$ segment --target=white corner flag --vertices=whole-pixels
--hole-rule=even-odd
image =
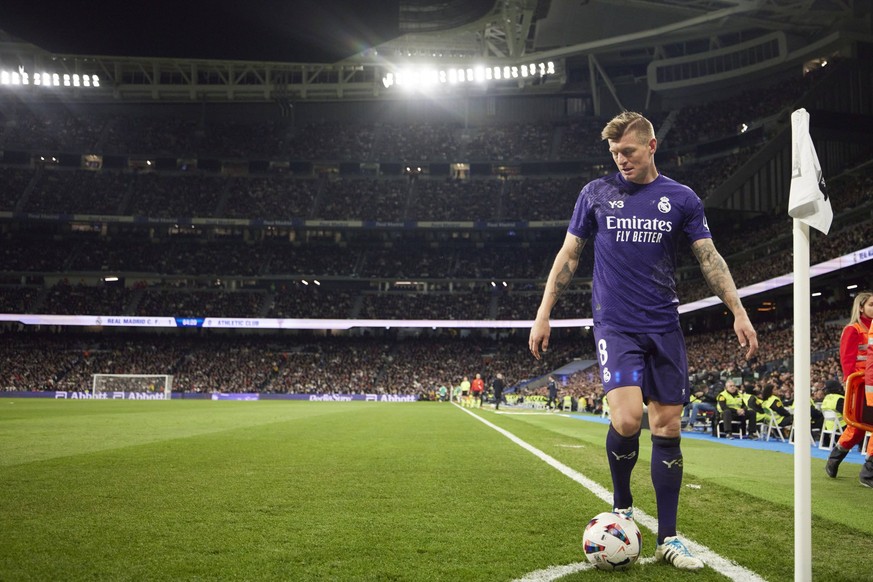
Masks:
[[[825,184],[815,149],[809,134],[809,113],[802,108],[792,113],[792,172],[790,186],[788,213],[792,218],[794,283],[793,287],[794,335],[794,385],[801,388],[811,386],[810,360],[811,354],[810,270],[809,227],[813,227],[827,235],[833,219],[833,212],[826,194]],[[794,410],[794,423],[795,447],[794,457],[795,543],[795,582],[812,582],[811,506],[811,460],[810,447],[813,443],[810,431],[811,422],[810,393],[806,388],[795,391]]]
[[[792,173],[791,177],[788,212],[791,217],[801,221],[827,235],[833,219],[833,212],[814,145],[809,134],[809,113],[802,107],[791,114],[792,134]]]

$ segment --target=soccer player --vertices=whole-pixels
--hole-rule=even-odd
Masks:
[[[537,360],[549,345],[551,311],[561,293],[569,286],[587,240],[594,240],[593,297],[594,332],[602,382],[610,408],[610,425],[605,443],[614,489],[614,511],[632,518],[631,474],[637,460],[644,401],[648,404],[648,416],[652,437],[651,477],[655,492],[658,516],[656,557],[680,569],[693,570],[705,566],[676,535],[677,510],[683,470],[681,447],[681,414],[690,394],[685,345],[679,322],[675,275],[677,249],[681,240],[688,240],[710,287],[733,314],[735,332],[748,360],[758,349],[757,335],[740,299],[726,263],[713,244],[700,199],[691,189],[658,173],[654,159],[657,144],[652,123],[639,113],[625,112],[612,119],[601,132],[619,172],[590,182],[581,190],[563,244],[554,261],[529,338],[529,349]]]

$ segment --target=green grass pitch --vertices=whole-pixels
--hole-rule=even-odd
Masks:
[[[0,581],[55,580],[459,580],[510,581],[547,568],[582,562],[581,531],[590,517],[610,508],[592,493],[490,427],[451,404],[168,401],[64,401],[3,398],[0,409]],[[785,453],[729,447],[710,440],[684,439],[685,485],[680,502],[680,533],[769,581],[793,580],[793,457]],[[812,459],[813,578],[817,581],[873,581],[873,491],[857,484],[858,464],[845,464],[837,481],[824,476],[821,459]],[[606,426],[560,415],[500,415],[486,409],[476,413],[610,490],[604,447]],[[679,572],[662,564],[642,563],[621,574],[582,569],[560,580],[725,580],[713,567],[694,573]],[[650,515],[656,515],[648,465],[650,442],[644,430],[634,482],[636,505]],[[644,558],[654,555],[655,534],[643,527]]]

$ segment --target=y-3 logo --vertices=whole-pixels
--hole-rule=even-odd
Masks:
[[[673,461],[661,461],[668,467],[666,468],[671,469],[675,466],[679,468],[683,468],[683,460],[681,456],[680,458],[672,460]]]
[[[612,453],[616,460],[631,460],[635,458],[636,457],[636,453],[637,452],[633,451],[625,455],[620,455],[613,451],[609,451]]]
[[[609,201],[609,204],[611,208],[623,208],[624,206],[624,201],[620,200],[616,201]]]

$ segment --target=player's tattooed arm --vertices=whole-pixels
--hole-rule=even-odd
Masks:
[[[556,260],[553,270],[557,267],[557,270],[553,287],[547,286],[555,300],[569,287],[578,265],[582,250],[587,240],[569,235]]]
[[[735,283],[723,258],[717,251],[711,239],[699,239],[692,244],[692,249],[700,265],[704,277],[712,291],[718,296],[734,315],[734,329],[741,346],[747,348],[746,359],[751,358],[757,352],[758,346],[757,335],[740,299]]]
[[[536,359],[540,359],[542,353],[547,351],[549,343],[550,331],[550,325],[549,320],[551,311],[562,292],[568,288],[578,266],[580,257],[586,241],[567,232],[564,242],[555,259],[548,278],[540,305],[530,333],[529,342],[530,351]]]
[[[733,313],[736,308],[743,309],[738,295],[735,284],[725,261],[716,249],[711,239],[699,239],[692,245],[692,249],[700,265],[702,273],[711,290],[719,297]]]

